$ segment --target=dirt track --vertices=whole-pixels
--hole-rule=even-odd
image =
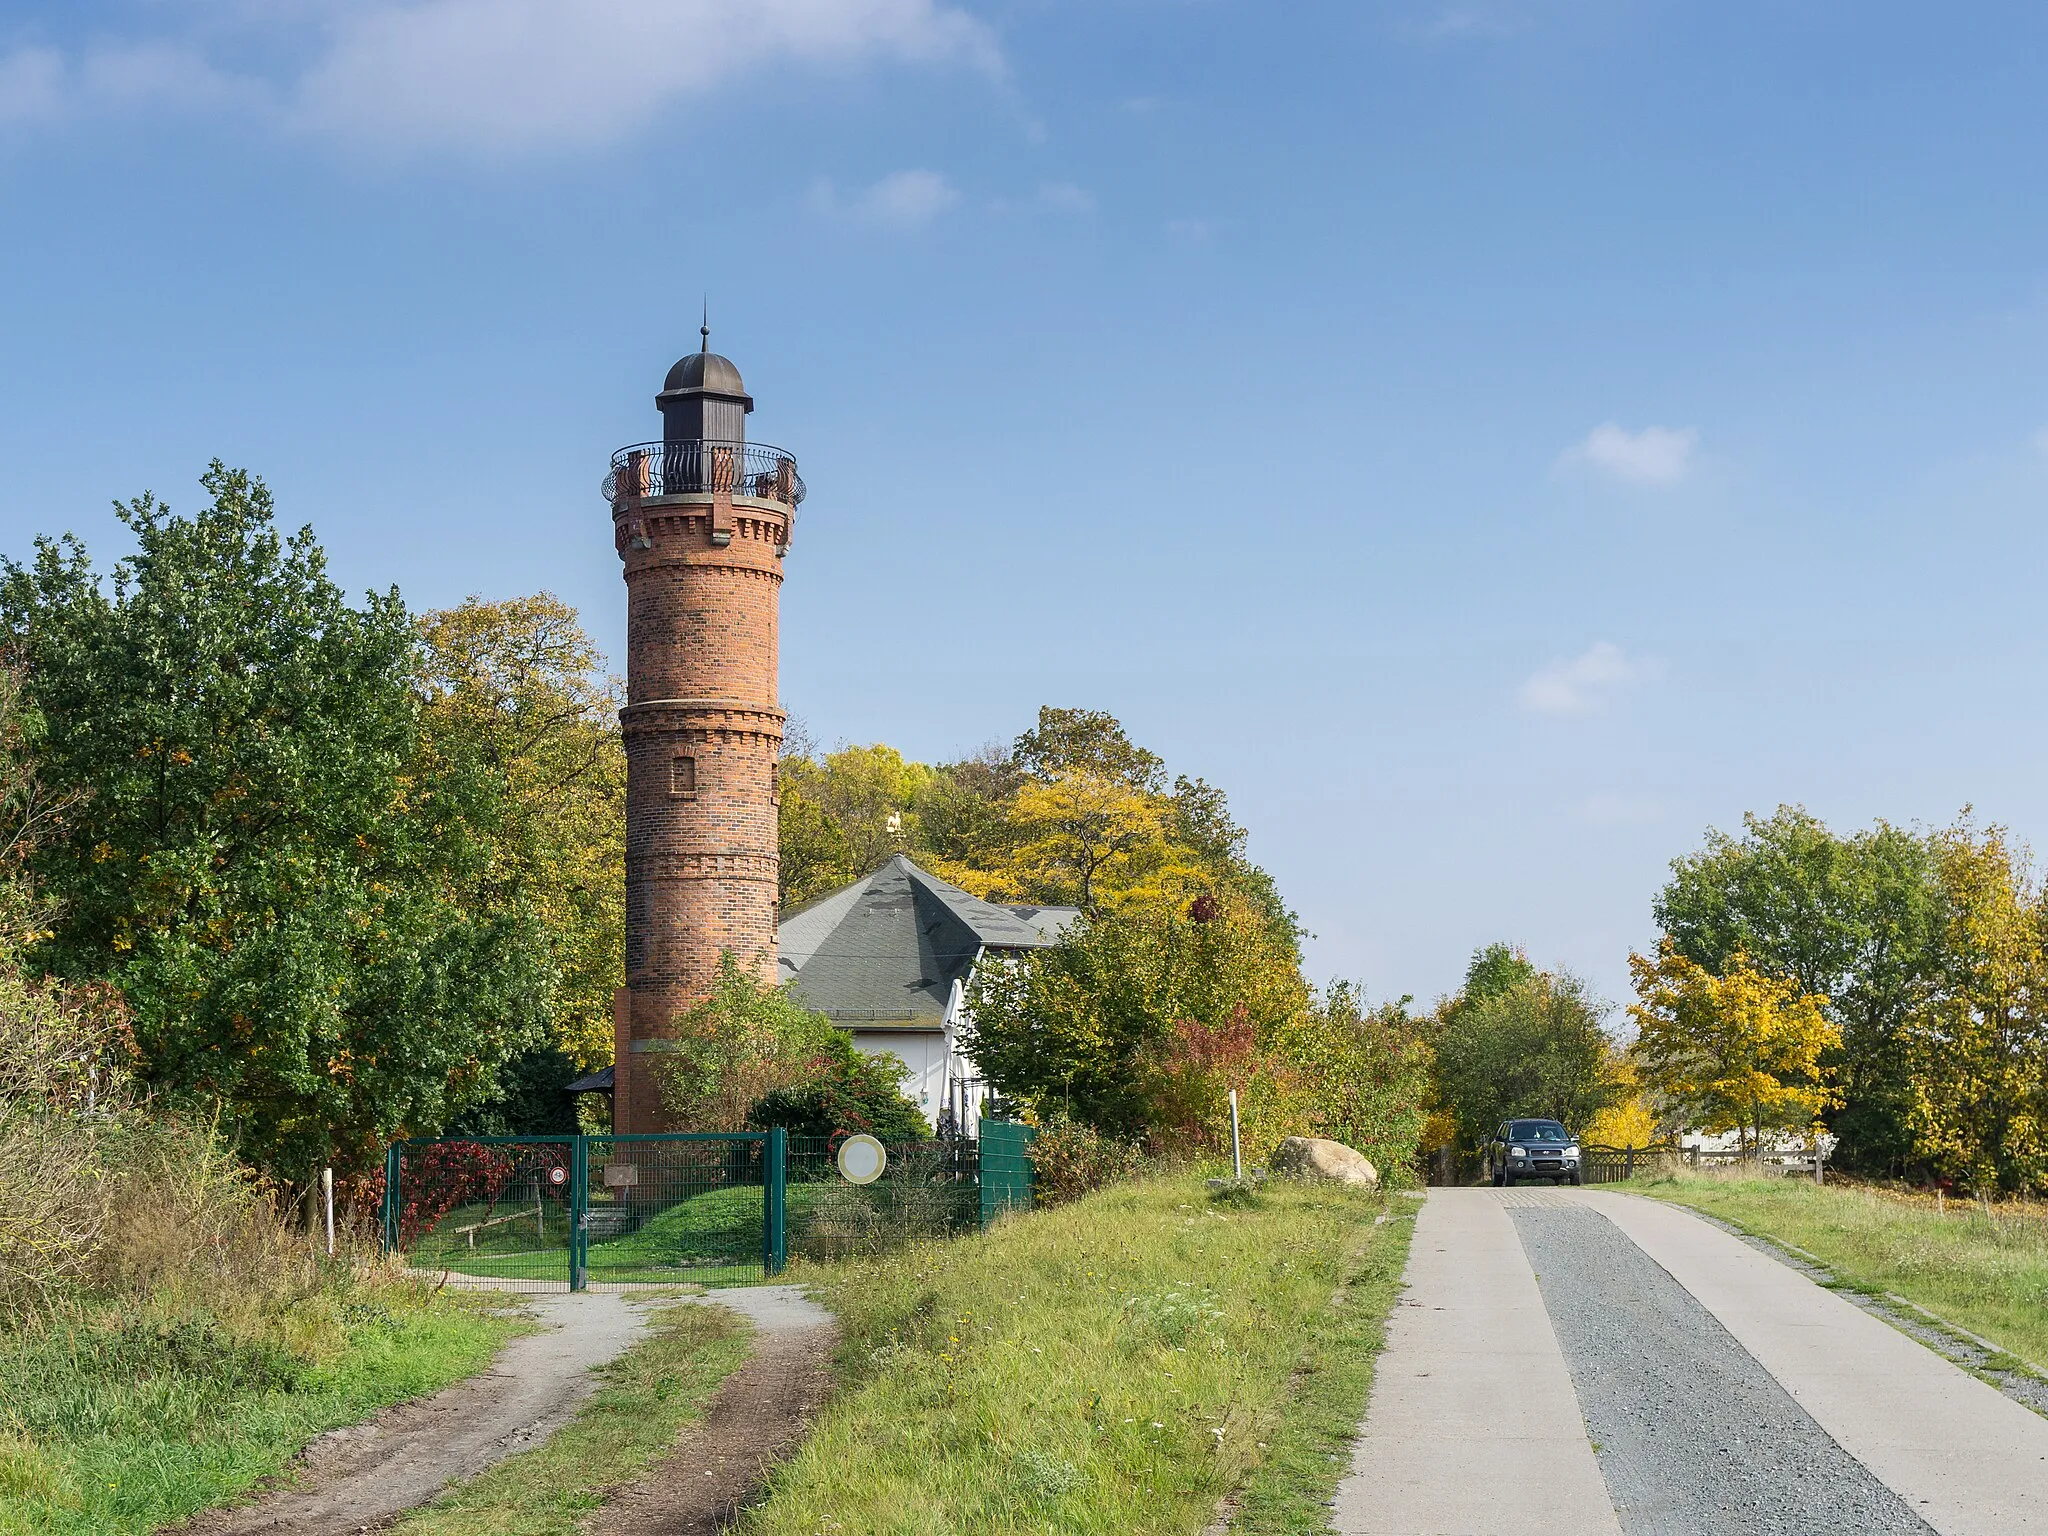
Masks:
[[[205,1513],[178,1529],[179,1536],[357,1536],[430,1499],[448,1484],[541,1443],[571,1419],[598,1382],[591,1369],[618,1356],[645,1332],[647,1313],[674,1298],[586,1293],[522,1297],[547,1328],[511,1342],[486,1371],[430,1397],[391,1408],[365,1424],[330,1432],[314,1441],[297,1462],[295,1486],[265,1494],[253,1504]],[[824,1397],[833,1330],[830,1315],[789,1287],[754,1287],[701,1298],[742,1313],[754,1323],[758,1339],[752,1357],[713,1397],[704,1420],[640,1483],[619,1491],[599,1530],[625,1536],[711,1532],[761,1472],[800,1435]]]

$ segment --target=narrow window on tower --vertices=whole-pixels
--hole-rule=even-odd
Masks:
[[[770,761],[770,786],[771,802],[779,804],[779,764],[774,761]]]
[[[695,757],[679,753],[672,759],[671,778],[671,793],[676,796],[694,797],[697,789],[697,775]]]

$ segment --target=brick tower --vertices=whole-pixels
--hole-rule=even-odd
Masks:
[[[782,565],[804,489],[791,454],[745,440],[745,417],[754,407],[734,364],[708,350],[708,325],[702,349],[673,366],[655,403],[663,416],[663,440],[619,450],[606,483],[627,589],[627,705],[621,712],[627,767],[625,985],[616,1008],[614,1126],[619,1133],[668,1130],[655,1067],[677,1016],[705,996],[725,950],[772,982],[776,971],[778,840],[777,760],[785,717],[778,705],[778,612]]]

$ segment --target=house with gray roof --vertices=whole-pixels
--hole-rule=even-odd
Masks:
[[[927,872],[900,854],[861,880],[784,915],[778,928],[779,980],[791,982],[804,1002],[851,1032],[856,1047],[870,1054],[893,1053],[910,1069],[903,1089],[936,1127],[948,1110],[963,1129],[972,1132],[985,1090],[972,1063],[958,1047],[965,991],[977,964],[989,953],[1010,953],[1048,946],[1080,915],[1078,908],[996,904],[981,900]]]

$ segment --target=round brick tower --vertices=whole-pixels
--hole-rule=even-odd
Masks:
[[[606,483],[627,589],[627,703],[621,714],[627,760],[625,986],[616,1009],[614,1129],[624,1134],[670,1129],[661,1101],[658,1063],[676,1017],[706,995],[725,951],[772,983],[776,971],[778,842],[777,761],[785,717],[778,705],[778,611],[782,564],[804,488],[791,454],[745,440],[745,417],[754,407],[732,362],[708,351],[708,326],[702,350],[676,363],[655,401],[663,416],[663,440],[619,450]]]

